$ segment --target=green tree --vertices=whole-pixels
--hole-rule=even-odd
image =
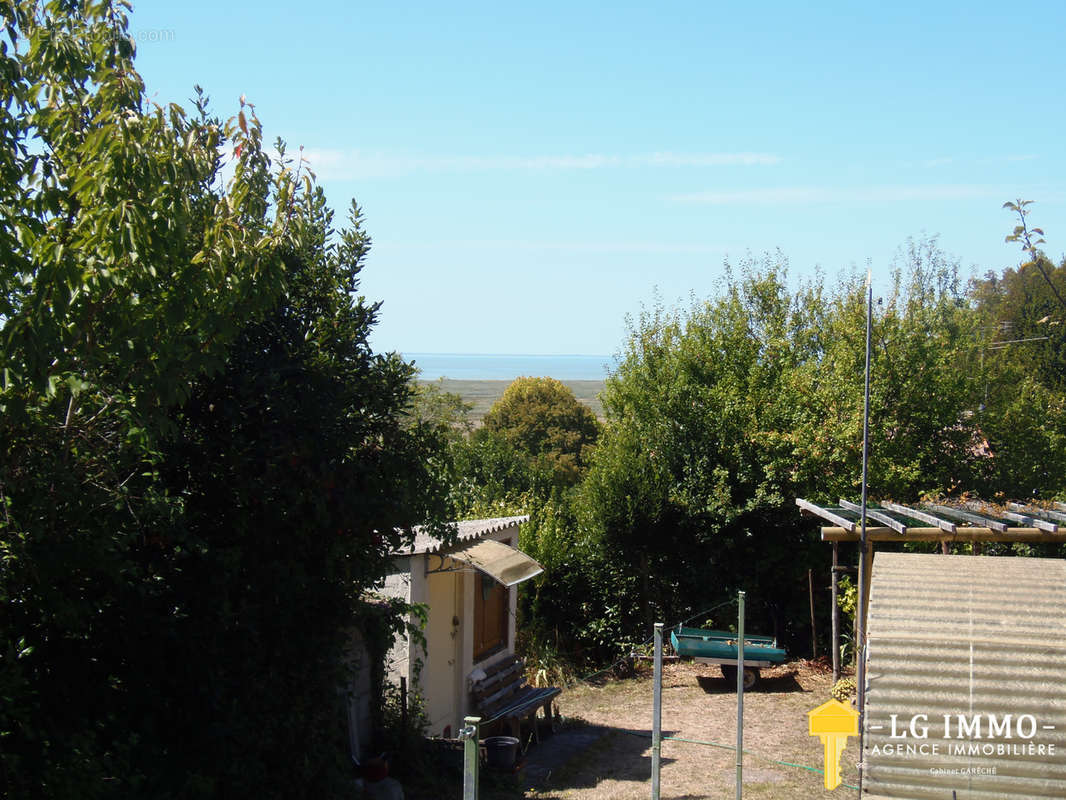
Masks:
[[[470,415],[473,405],[457,394],[444,391],[441,386],[441,382],[429,383],[422,381],[414,381],[412,385],[412,398],[409,416],[412,425],[428,425],[447,432],[450,438],[457,440],[470,434],[474,427]]]
[[[871,398],[871,457],[869,483],[870,496],[912,500],[923,494],[951,494],[984,489],[987,464],[982,452],[981,409],[985,370],[981,356],[984,333],[958,278],[957,266],[940,251],[934,239],[908,242],[896,261],[891,289],[875,304]],[[840,497],[856,497],[860,491],[866,290],[856,278],[829,299],[826,317],[820,331],[821,352],[799,370],[797,389],[790,402],[799,402],[804,413],[794,429],[800,473],[796,484],[811,496],[832,504]]]
[[[456,516],[460,518],[471,518],[503,516],[528,512],[535,498],[545,494],[543,475],[534,470],[531,460],[499,435],[490,433],[481,428],[474,431],[466,438],[453,443],[451,449],[455,471],[455,478],[453,487]]]
[[[441,428],[405,417],[412,369],[396,357],[373,354],[366,340],[378,309],[355,294],[369,242],[355,208],[348,229],[335,236],[324,198],[296,163],[266,155],[254,109],[243,102],[229,123],[211,117],[201,96],[195,114],[145,101],[121,4],[4,2],[0,11],[10,42],[0,45],[0,138],[0,373],[0,783],[8,797],[328,796],[348,787],[341,701],[345,627],[361,624],[361,593],[382,575],[391,549],[444,502]],[[232,163],[232,179],[222,181],[223,158]]]
[[[395,356],[374,356],[366,340],[376,314],[352,295],[370,242],[362,232],[357,208],[338,248],[323,247],[332,220],[320,190],[304,198],[307,239],[286,255],[288,286],[280,301],[262,320],[244,327],[221,374],[199,380],[189,401],[173,412],[178,434],[168,441],[162,461],[167,490],[185,499],[185,508],[160,556],[159,571],[173,588],[167,602],[181,601],[180,613],[150,618],[159,653],[198,640],[197,658],[176,682],[160,675],[168,697],[194,698],[190,711],[223,696],[226,702],[213,712],[214,731],[198,732],[204,713],[174,710],[166,719],[167,781],[183,775],[211,780],[212,794],[262,796],[323,796],[345,788],[347,756],[336,689],[345,683],[340,661],[352,626],[362,626],[368,613],[359,596],[387,572],[390,556],[412,524],[442,514],[445,506],[445,428],[412,421],[400,412],[409,406],[412,368]],[[313,756],[311,761],[279,769],[295,752]],[[140,673],[167,663],[155,658]]]
[[[748,590],[753,624],[792,642],[801,636],[806,570],[824,556],[824,548],[795,511],[794,497],[809,497],[829,503],[860,494],[865,304],[865,285],[854,275],[829,294],[818,280],[791,289],[784,257],[742,263],[739,278],[729,276],[718,296],[685,310],[656,309],[642,316],[632,332],[619,370],[609,379],[603,401],[607,419],[580,499],[579,526],[632,575],[636,586],[611,613],[618,641],[644,638],[653,619],[680,619],[732,596],[738,587]],[[981,376],[979,328],[959,286],[954,265],[928,240],[905,248],[892,290],[878,310],[874,325],[875,350],[870,487],[874,496],[913,499],[923,492],[960,492],[981,475],[984,462],[978,448]]]
[[[585,472],[599,432],[599,426],[593,413],[578,401],[570,389],[556,379],[523,377],[514,381],[485,416],[482,425],[452,447],[455,468],[454,503],[459,516],[487,516],[527,513],[554,493],[567,493],[578,483]]]
[[[1029,200],[1004,205],[1019,216],[1019,224],[1006,240],[1020,242],[1027,258],[1022,264],[974,281],[970,290],[985,331],[984,359],[986,376],[982,401],[981,427],[987,444],[988,488],[1011,497],[1047,497],[1063,490],[1062,474],[1066,473],[1066,314],[1066,259],[1057,268],[1039,247],[1044,243],[1042,229],[1028,227]]]
[[[561,637],[573,641],[572,620],[562,619],[554,612],[560,609],[573,610],[569,600],[588,590],[592,573],[603,588],[612,574],[609,564],[601,564],[597,552],[575,533],[571,496],[585,472],[600,429],[592,411],[578,402],[571,390],[556,379],[524,377],[513,382],[485,416],[483,426],[452,448],[456,465],[455,502],[461,516],[498,516],[528,512],[531,518],[522,530],[520,547],[540,562],[551,577],[523,587],[519,595],[523,648],[530,663],[539,663],[549,669],[556,661],[556,655],[565,650],[570,659],[581,659],[581,653],[560,645]]]
[[[971,292],[990,329],[989,357],[1008,359],[1050,390],[1060,392],[1066,390],[1066,267],[1066,258],[1057,267],[1038,246],[1044,242],[1042,229],[1030,229],[1027,225],[1029,201],[1005,204],[1019,215],[1020,223],[1008,240],[1021,242],[1028,259],[1017,267],[1004,269],[1001,275],[990,271],[983,279],[974,281]]]
[[[496,435],[524,457],[530,459],[534,468],[548,473],[556,485],[572,485],[580,479],[598,435],[598,425],[594,414],[577,400],[572,391],[558,380],[546,377],[521,377],[512,383],[483,419],[483,428],[487,433]]]
[[[786,285],[787,263],[780,257],[744,264],[741,279],[728,282],[719,297],[683,312],[658,309],[642,316],[632,333],[620,368],[609,380],[603,399],[608,421],[582,494],[582,520],[612,557],[624,562],[638,583],[619,616],[618,639],[641,638],[653,619],[678,619],[727,596],[742,582],[762,607],[762,625],[784,625],[783,604],[792,589],[781,577],[810,557],[796,514],[788,512],[794,445],[792,430],[800,413],[796,368],[818,354],[817,326],[822,312],[817,288],[809,287],[792,296]]]

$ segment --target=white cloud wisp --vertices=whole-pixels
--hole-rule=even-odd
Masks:
[[[582,170],[632,168],[657,168],[749,166],[766,166],[781,163],[781,157],[772,154],[748,152],[730,153],[683,153],[665,152],[631,155],[603,154],[518,156],[512,155],[478,156],[447,155],[441,156],[408,155],[325,148],[309,148],[302,153],[319,179],[328,180],[393,177],[422,172],[440,172]]]
[[[687,204],[718,205],[752,205],[771,206],[817,204],[850,204],[893,203],[920,200],[951,200],[997,198],[1005,191],[1000,187],[970,184],[938,184],[934,185],[882,185],[854,187],[808,186],[773,187],[744,190],[698,192],[672,195],[670,199],[676,202]]]

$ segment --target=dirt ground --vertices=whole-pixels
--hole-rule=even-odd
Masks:
[[[650,670],[637,677],[566,690],[559,699],[559,708],[566,721],[564,729],[528,753],[525,797],[540,800],[625,800],[650,797],[652,682]],[[823,788],[821,742],[808,734],[806,713],[830,698],[831,675],[818,665],[796,662],[763,671],[759,686],[745,694],[743,770],[744,798],[839,798],[851,793],[844,785],[831,792]],[[660,784],[662,800],[735,797],[736,694],[734,684],[726,681],[716,666],[682,662],[664,666],[662,725],[663,735],[696,741],[663,741]],[[853,737],[841,757],[844,784],[856,784],[858,743]],[[779,762],[814,767],[817,772]]]

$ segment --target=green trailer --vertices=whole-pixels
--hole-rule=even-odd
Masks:
[[[698,662],[718,664],[726,680],[736,680],[738,665],[738,653],[736,633],[704,629],[679,627],[671,631],[670,642],[678,656],[691,658]],[[786,650],[777,647],[776,639],[767,636],[744,635],[744,688],[749,689],[755,686],[759,678],[759,669],[783,663],[787,656]]]

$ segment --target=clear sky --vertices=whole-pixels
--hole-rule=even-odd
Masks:
[[[138,43],[138,66],[155,101],[186,103],[196,82],[206,89],[219,116],[235,114],[241,93],[255,104],[268,138],[304,146],[333,207],[343,213],[353,197],[362,205],[374,246],[363,276],[363,293],[384,303],[374,346],[410,352],[615,353],[625,340],[626,319],[659,296],[668,304],[714,293],[724,262],[781,248],[796,276],[869,265],[884,280],[897,249],[909,238],[933,233],[968,274],[1016,265],[1021,253],[1003,240],[1015,222],[1001,204],[1017,198],[1034,199],[1033,222],[1045,229],[1053,258],[1066,251],[1066,62],[1061,42],[1066,2],[1037,0],[1015,7],[1003,2],[798,3],[794,2],[557,3],[383,3],[135,1],[130,28]]]

